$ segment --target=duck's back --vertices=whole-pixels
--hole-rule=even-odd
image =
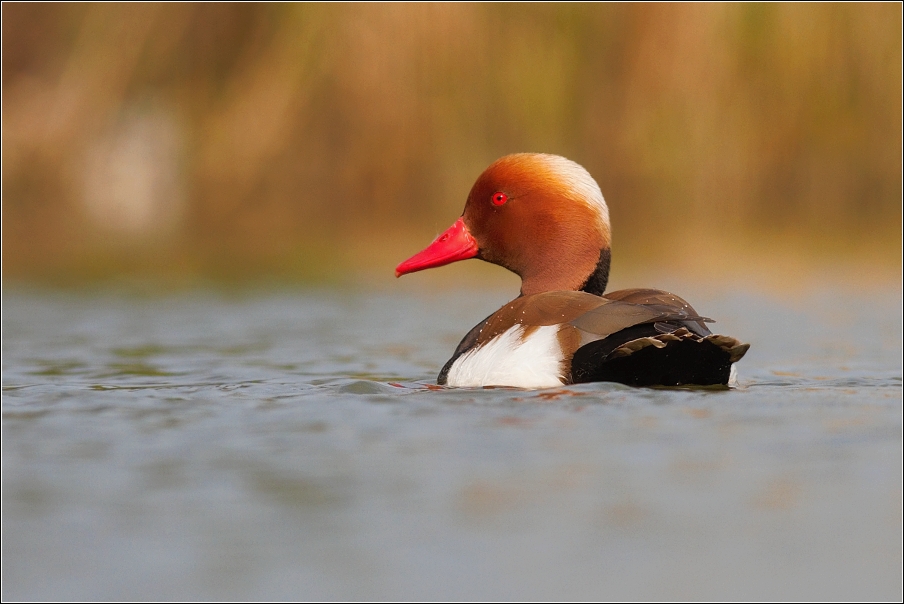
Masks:
[[[577,382],[611,381],[640,386],[708,385],[729,383],[732,364],[741,358],[749,346],[727,336],[713,335],[704,323],[711,320],[701,316],[681,298],[663,290],[632,289],[613,292],[602,297],[575,291],[555,291],[520,297],[506,305],[476,326],[467,334],[440,373],[437,383],[455,386],[489,386],[548,387]]]

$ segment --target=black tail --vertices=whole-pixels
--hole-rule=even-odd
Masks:
[[[631,327],[606,338],[587,344],[576,351],[571,362],[571,378],[573,383],[608,381],[637,386],[726,385],[730,377],[732,364],[745,354],[749,346],[727,336],[715,335],[700,337],[683,328],[664,334],[661,325],[645,324]]]

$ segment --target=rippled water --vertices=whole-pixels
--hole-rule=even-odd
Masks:
[[[590,384],[550,391],[429,388],[463,333],[507,299],[506,292],[380,293],[332,290],[268,292],[231,296],[206,291],[148,298],[110,293],[3,292],[3,599],[446,599],[721,599],[901,599],[902,420],[901,285],[865,293],[818,292],[784,300],[747,292],[704,296],[680,290],[723,331],[753,344],[740,366],[740,386],[733,391],[636,389],[614,384]]]

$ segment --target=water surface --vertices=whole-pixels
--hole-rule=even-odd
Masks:
[[[380,293],[342,290],[272,291],[233,295],[204,291],[145,297],[111,292],[75,293],[5,290],[3,302],[3,599],[638,599],[901,599],[902,416],[901,291],[897,285],[870,293],[816,292],[785,299],[755,293],[685,294],[701,313],[719,319],[715,329],[752,343],[734,391],[637,389],[615,384],[591,384],[546,391],[431,388],[436,374],[464,333],[507,299],[506,292]]]

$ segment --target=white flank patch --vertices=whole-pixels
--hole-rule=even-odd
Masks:
[[[738,371],[736,365],[736,363],[732,363],[730,369],[730,373],[728,381],[726,386],[733,387],[738,387]]]
[[[468,351],[454,362],[447,376],[447,385],[455,387],[506,386],[526,388],[544,388],[561,386],[563,382],[561,363],[563,356],[557,336],[559,325],[541,326],[522,341],[523,326],[516,325],[481,346]]]
[[[575,199],[586,203],[592,207],[598,212],[605,231],[609,235],[609,215],[608,208],[598,184],[585,168],[573,161],[561,156],[548,154],[537,154],[554,173],[558,175],[565,187],[569,189]]]

